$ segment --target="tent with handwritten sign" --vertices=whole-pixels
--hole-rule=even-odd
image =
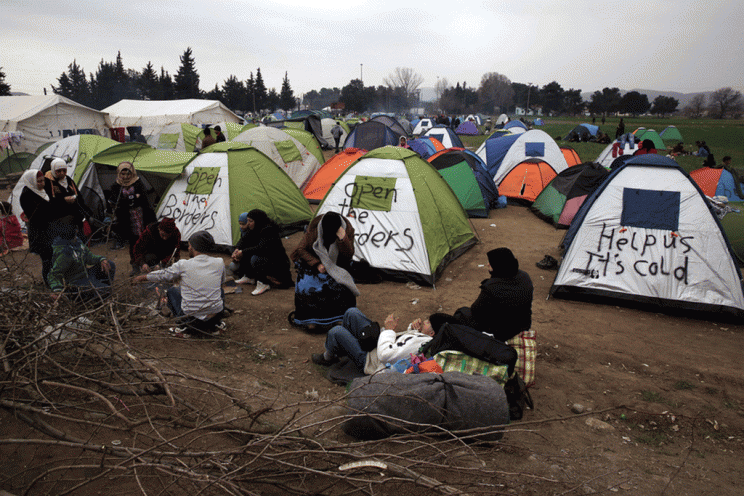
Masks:
[[[550,291],[550,295],[594,299],[620,299],[669,310],[732,315],[738,318],[744,317],[744,296],[738,264],[727,237],[701,190],[676,162],[663,156],[648,154],[634,157],[612,172],[581,206],[564,238],[565,254]]]
[[[273,161],[259,150],[247,144],[237,144],[233,142],[232,147],[225,150],[199,154],[191,160],[163,196],[157,208],[157,218],[169,217],[174,218],[183,238],[188,239],[191,234],[203,230],[210,232],[219,246],[232,247],[240,237],[238,218],[241,213],[256,209],[264,210],[286,233],[298,230],[308,223],[312,216],[308,202],[289,176]]]
[[[336,181],[318,208],[316,216],[329,211],[339,212],[355,228],[355,259],[365,260],[372,266],[396,278],[405,278],[433,285],[448,263],[475,244],[476,238],[465,211],[450,187],[434,167],[410,149],[393,146],[387,146],[370,151],[351,165]]]

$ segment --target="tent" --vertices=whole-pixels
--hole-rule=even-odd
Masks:
[[[413,131],[413,135],[420,136],[433,127],[434,127],[435,123],[432,119],[426,118],[422,118],[416,124]]]
[[[409,136],[411,133],[408,132],[397,119],[383,114],[381,114],[376,116],[371,119],[373,121],[377,121],[381,122],[386,125],[392,129],[398,134],[402,136]]]
[[[639,149],[632,134],[628,133],[619,139],[614,140],[611,144],[607,145],[603,151],[599,155],[595,161],[604,167],[609,168],[614,160],[618,157],[624,155],[632,155]]]
[[[598,126],[586,123],[583,123],[576,126],[564,137],[564,141],[587,141],[584,136],[596,137],[599,130]]]
[[[646,130],[642,129],[638,129],[634,134],[636,139],[642,141],[647,140],[647,139],[652,141],[656,150],[666,150],[666,146],[664,145],[663,141],[659,135],[655,130],[651,129]]]
[[[331,132],[337,123],[342,129],[342,134],[338,145],[343,148],[345,140],[350,132],[349,126],[344,122],[338,119],[328,118],[321,118],[321,126],[324,140],[329,144],[329,149],[335,149],[335,140],[332,135]]]
[[[330,211],[339,212],[355,229],[355,259],[365,259],[370,265],[396,277],[404,277],[433,285],[448,263],[476,243],[476,238],[466,214],[452,190],[435,168],[412,151],[402,147],[386,146],[369,152],[354,163],[338,178],[317,210],[317,215]]]
[[[472,121],[476,126],[479,126],[483,124],[483,122],[480,116],[476,114],[469,114],[464,120],[464,122]]]
[[[511,134],[499,137],[492,137],[486,140],[476,152],[486,165],[486,169],[492,176],[501,194],[505,194],[501,190],[500,184],[502,180],[514,167],[528,159],[539,159],[550,165],[553,170],[553,176],[568,167],[567,163],[561,150],[552,138],[542,130],[532,130],[519,134]],[[551,176],[545,183],[550,182]]]
[[[744,295],[742,291],[741,278],[734,254],[719,221],[712,211],[700,189],[675,161],[659,155],[642,155],[631,159],[622,167],[611,173],[599,188],[584,202],[564,238],[565,254],[550,291],[555,296],[616,299],[641,303],[675,311],[683,310],[744,316]]]
[[[229,143],[246,143],[256,148],[282,167],[299,188],[303,188],[320,167],[321,163],[305,146],[296,139],[279,129],[265,126],[250,128],[243,132],[230,142],[217,143],[209,147],[207,151],[219,150],[224,151],[230,147]]]
[[[507,129],[514,133],[519,133],[525,132],[529,129],[524,123],[518,120],[508,121],[505,125],[504,123],[503,129]]]
[[[324,136],[320,115],[305,112],[295,112],[291,118],[280,121],[268,123],[267,126],[279,128],[290,127],[295,127],[312,133],[318,141],[323,149],[329,149],[333,146],[334,142],[327,142]]]
[[[154,148],[168,150],[172,150],[184,152],[194,152],[197,146],[197,141],[200,143],[201,138],[203,138],[203,130],[200,128],[187,123],[174,123],[165,126],[146,137],[147,144]]]
[[[199,127],[226,122],[240,123],[240,118],[219,101],[215,100],[190,99],[155,101],[157,100],[131,100],[123,99],[102,111],[108,113],[113,126],[117,128],[141,127],[141,134],[146,138],[161,132],[162,129],[171,124],[178,123],[186,123]]]
[[[459,135],[478,135],[480,134],[477,127],[474,122],[470,121],[465,121],[456,128],[455,133]]]
[[[100,112],[77,103],[60,95],[51,95],[47,96],[0,96],[0,131],[19,133],[23,136],[18,143],[12,145],[15,152],[35,152],[38,147],[47,142],[60,140],[69,136],[89,134],[107,136],[111,123],[106,112]]]
[[[320,203],[325,196],[327,192],[339,176],[356,160],[368,152],[367,151],[354,148],[348,148],[335,155],[326,162],[321,167],[312,177],[303,191],[303,195],[307,198],[310,203]]]
[[[423,136],[415,139],[408,140],[407,144],[410,149],[418,153],[422,158],[427,159],[436,153],[446,149],[436,138],[428,136]]]
[[[450,148],[431,156],[428,160],[447,182],[455,193],[462,206],[470,217],[488,217],[490,208],[496,208],[499,194],[491,178],[486,171],[481,159],[473,152],[460,148]]]
[[[729,202],[727,206],[731,207],[732,212],[726,213],[724,217],[720,219],[721,224],[736,256],[740,266],[744,266],[744,202]]]
[[[551,223],[559,228],[568,228],[577,212],[587,197],[605,180],[609,173],[605,168],[595,163],[589,162],[570,167],[559,174],[545,187],[532,204],[531,209],[537,216]]]
[[[541,118],[536,118],[533,123],[533,125],[538,126],[540,126],[545,125],[544,120]]]
[[[710,197],[719,196],[725,196],[729,201],[742,202],[744,199],[737,194],[744,189],[741,182],[738,193],[735,185],[735,179],[732,173],[728,170],[721,168],[703,167],[690,172],[691,178],[696,182],[705,195]]]
[[[411,122],[404,118],[399,118],[401,119],[398,119],[399,124],[403,127],[404,130],[406,135],[409,136],[413,135],[413,128]]]
[[[311,132],[300,129],[290,127],[281,128],[282,131],[295,138],[307,148],[309,152],[313,154],[320,164],[325,162],[321,145],[317,139]],[[246,130],[252,128],[247,128]]]
[[[423,136],[435,138],[446,148],[454,148],[452,147],[465,148],[459,136],[449,127],[441,124],[433,127],[426,132]]]
[[[379,121],[373,120],[358,124],[346,139],[344,148],[354,148],[371,150],[377,148],[389,145],[397,145],[401,135],[388,126]]]
[[[168,188],[157,208],[157,218],[171,217],[175,219],[183,239],[187,239],[195,232],[205,230],[211,233],[218,245],[225,247],[234,246],[240,236],[238,218],[241,213],[256,209],[262,209],[287,232],[300,229],[313,217],[307,200],[281,167],[257,149],[246,144],[234,144],[232,148],[225,151],[198,154],[186,165],[184,171]]]
[[[582,163],[578,153],[576,150],[569,146],[565,146],[560,146],[560,149],[564,156],[569,167]]]
[[[683,138],[678,128],[673,125],[671,125],[666,128],[659,134],[663,141],[670,141],[683,142]]]
[[[29,168],[30,165],[36,157],[35,153],[23,152],[16,153],[4,153],[0,154],[0,178],[5,179],[10,174],[21,173]],[[9,148],[6,152],[10,152]]]
[[[496,183],[500,194],[512,200],[516,200],[530,203],[534,201],[552,179],[556,177],[557,173],[550,164],[541,159],[525,159],[514,167],[497,183]]]
[[[505,114],[500,114],[495,123],[495,125],[505,125],[509,120],[508,116]]]
[[[119,143],[106,137],[93,135],[73,135],[53,143],[35,156],[27,169],[38,169],[45,173],[50,169],[51,161],[55,158],[62,158],[68,163],[68,175],[80,186],[81,178],[95,155]],[[22,211],[20,204],[20,195],[24,186],[18,183],[13,190],[11,197],[14,212],[18,213]]]

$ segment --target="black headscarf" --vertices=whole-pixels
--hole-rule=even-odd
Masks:
[[[487,254],[488,259],[491,266],[491,273],[492,277],[507,278],[511,278],[517,275],[519,268],[518,261],[509,248],[502,247],[489,251]]]
[[[247,217],[254,221],[254,225],[253,230],[257,232],[261,231],[265,227],[274,223],[269,217],[263,210],[258,209],[254,209],[249,211]]]
[[[337,240],[337,231],[342,225],[342,218],[337,212],[328,212],[323,215],[323,217],[321,221],[323,238],[322,241],[327,250],[333,242]]]

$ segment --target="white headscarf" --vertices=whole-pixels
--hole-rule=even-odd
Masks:
[[[68,169],[68,165],[63,159],[59,158],[55,158],[50,164],[53,176],[62,187],[67,188],[68,186],[67,175],[62,179],[57,178],[57,174],[56,174],[59,169]]]
[[[46,201],[49,201],[49,197],[44,189],[39,190],[37,186],[37,176],[40,172],[40,170],[36,169],[25,170],[20,180],[23,185],[39,196]]]

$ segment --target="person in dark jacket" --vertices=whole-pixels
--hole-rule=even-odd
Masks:
[[[71,177],[68,177],[68,165],[62,158],[56,158],[51,161],[50,169],[46,174],[45,190],[49,199],[51,207],[51,217],[48,222],[56,222],[63,218],[72,217],[75,225],[81,233],[87,209],[84,204],[77,187]]]
[[[173,218],[164,218],[147,226],[135,244],[133,251],[134,264],[138,271],[147,272],[163,268],[180,259],[180,250],[181,234]]]
[[[488,266],[491,277],[481,282],[479,295],[471,307],[463,307],[457,310],[454,316],[463,323],[480,331],[491,334],[497,339],[504,342],[523,331],[531,329],[531,308],[533,297],[533,285],[529,276],[526,272],[519,270],[518,261],[509,248],[498,248],[488,252]]]
[[[282,288],[286,288],[293,285],[290,269],[290,262],[282,243],[278,227],[263,210],[255,209],[243,214],[238,218],[242,228],[244,224],[246,228],[237,244],[232,256],[235,265],[233,273],[237,276],[242,276],[235,282],[242,283],[251,283],[255,280],[257,287],[251,294],[259,295],[269,290],[272,286]]]
[[[226,137],[225,136],[222,132],[221,127],[218,125],[214,127],[215,137],[215,139],[217,143],[226,141]]]
[[[19,181],[24,185],[19,199],[22,210],[21,219],[26,223],[29,243],[29,251],[40,256],[42,264],[42,279],[48,286],[48,274],[51,268],[53,252],[49,223],[52,217],[52,209],[48,194],[45,189],[46,180],[43,173],[39,170],[26,170]]]
[[[146,189],[136,172],[134,165],[130,162],[121,162],[117,168],[117,182],[112,186],[109,202],[115,220],[112,228],[116,237],[114,249],[122,248],[125,241],[129,242],[130,262],[134,271],[138,271],[134,259],[134,247],[140,236],[148,225],[156,221],[156,217],[148,199]]]

